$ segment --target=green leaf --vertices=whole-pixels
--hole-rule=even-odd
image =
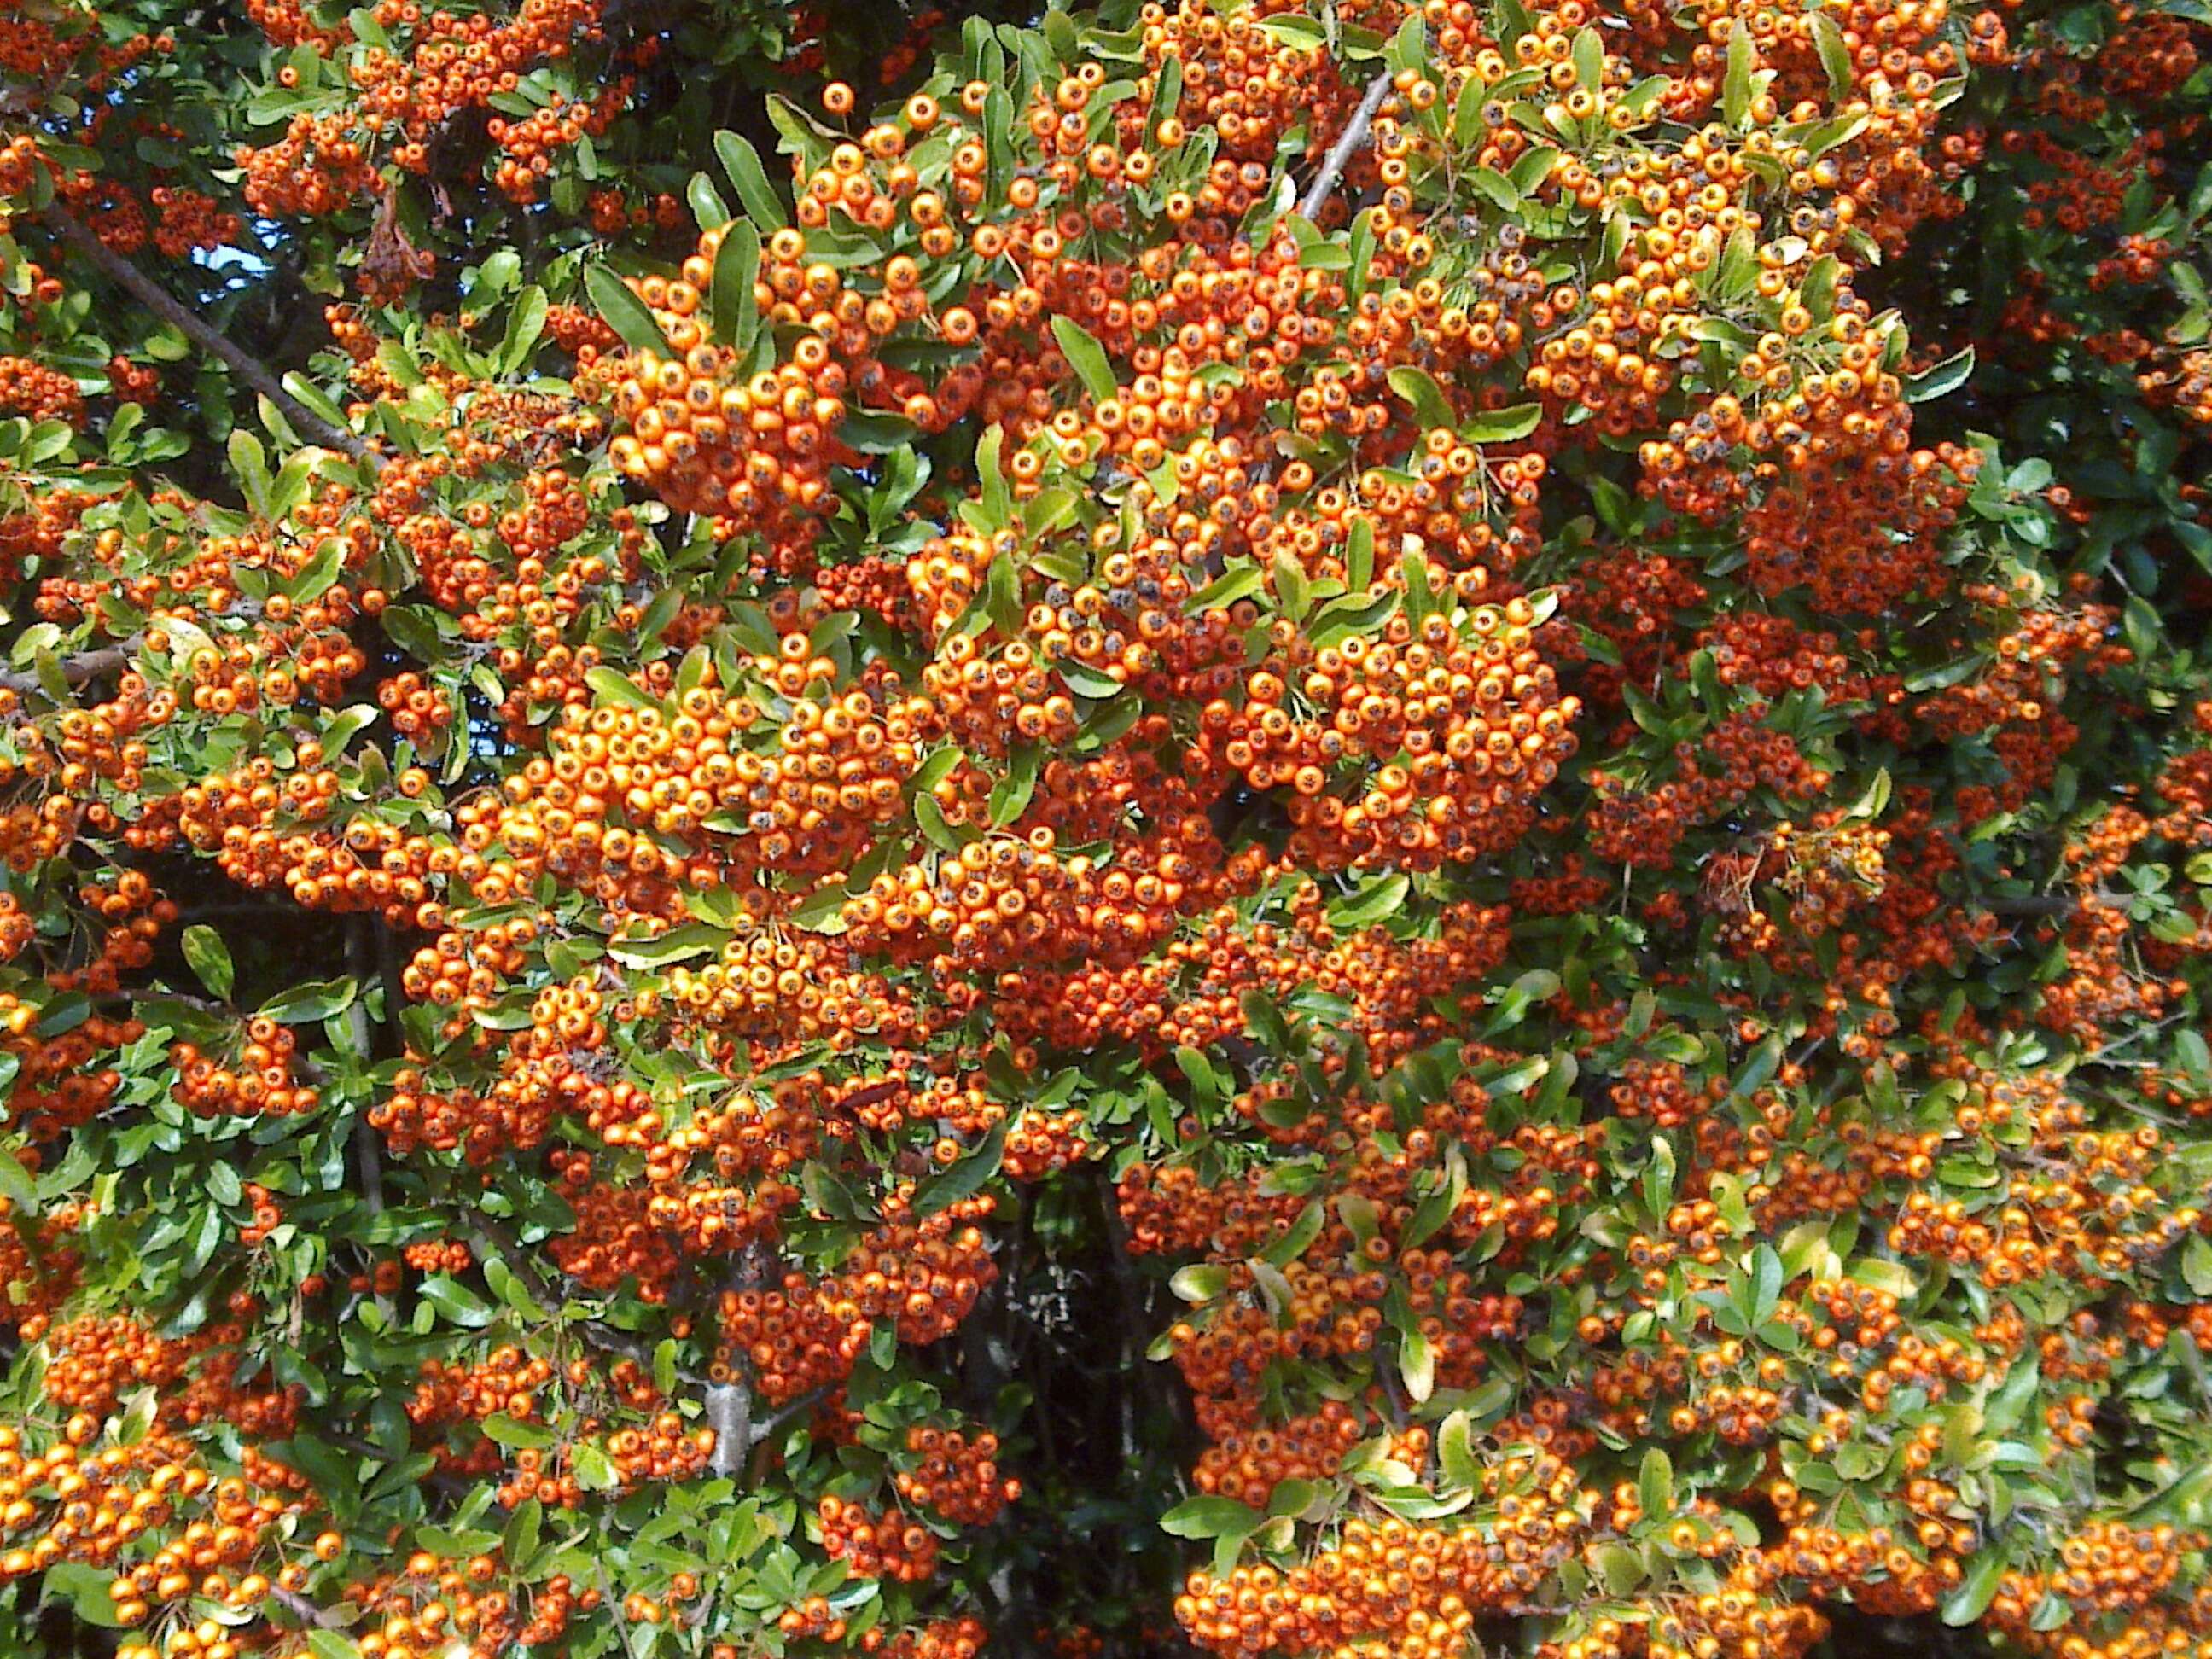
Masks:
[[[1179,1299],[1194,1305],[1202,1305],[1222,1295],[1228,1286],[1228,1268],[1220,1263],[1188,1264],[1171,1275],[1169,1282],[1170,1290]]]
[[[1358,1193],[1344,1193],[1336,1197],[1336,1208],[1346,1226],[1353,1233],[1355,1243],[1362,1249],[1378,1234],[1380,1217],[1374,1201]]]
[[[1840,100],[1848,97],[1855,88],[1856,77],[1852,58],[1838,23],[1825,11],[1816,9],[1809,14],[1810,27],[1832,98]]]
[[[692,210],[695,220],[702,231],[710,230],[728,223],[732,216],[727,206],[708,177],[702,172],[694,172],[686,187],[686,198]]]
[[[47,1567],[42,1577],[42,1598],[67,1603],[76,1618],[86,1624],[108,1630],[123,1628],[123,1622],[117,1615],[109,1587],[116,1576],[112,1569],[104,1571],[88,1563],[64,1560]]]
[[[1012,638],[1021,632],[1024,617],[1019,573],[1015,560],[1001,556],[993,561],[988,570],[984,598],[986,612],[993,626],[1003,635]]]
[[[1642,1186],[1643,1196],[1654,1220],[1663,1223],[1671,1206],[1678,1174],[1677,1160],[1671,1142],[1662,1135],[1654,1139],[1652,1160],[1643,1175]]]
[[[1182,607],[1185,615],[1198,616],[1210,610],[1226,609],[1259,592],[1265,586],[1266,574],[1257,564],[1235,560],[1225,572],[1185,599]]]
[[[1487,165],[1473,168],[1468,177],[1476,189],[1494,205],[1510,216],[1518,216],[1523,199],[1522,192],[1505,174]],[[1471,94],[1479,90],[1479,83],[1471,80],[1468,89]]]
[[[1248,1030],[1273,1052],[1280,1053],[1288,1048],[1291,1040],[1291,1030],[1276,1003],[1268,993],[1255,988],[1244,990],[1240,995],[1240,1007],[1245,1018]]]
[[[1324,1224],[1325,1212],[1320,1200],[1316,1199],[1309,1202],[1287,1231],[1270,1243],[1261,1253],[1260,1260],[1276,1268],[1284,1268],[1302,1255],[1319,1235]]]
[[[1650,1028],[1656,1012],[1656,1000],[1655,994],[1647,987],[1638,991],[1631,1000],[1629,1012],[1623,1024],[1623,1035],[1631,1037],[1639,1037]]]
[[[729,131],[720,131],[714,135],[714,147],[726,173],[737,191],[746,214],[756,228],[782,229],[788,222],[780,198],[770,184],[757,151],[749,141]]]
[[[629,678],[611,667],[596,666],[586,672],[585,678],[587,687],[598,695],[602,702],[660,713],[665,712],[660,701],[638,686]]]
[[[1402,872],[1371,879],[1357,892],[1331,903],[1327,913],[1332,927],[1340,932],[1355,931],[1395,915],[1401,908],[1411,886],[1410,878]]]
[[[1334,1487],[1321,1482],[1304,1480],[1290,1480],[1279,1482],[1270,1498],[1267,1512],[1270,1517],[1304,1517],[1334,1495]]]
[[[1180,110],[1184,84],[1182,60],[1170,55],[1162,64],[1156,78],[1154,93],[1146,116],[1148,127],[1175,117]]]
[[[286,594],[296,602],[307,602],[319,598],[334,586],[342,569],[347,545],[336,537],[326,538],[315,554],[294,575],[281,585]],[[285,473],[290,475],[294,464],[287,464]]]
[[[1534,193],[1548,179],[1560,161],[1562,153],[1557,147],[1537,144],[1525,152],[1512,165],[1509,177],[1516,190],[1525,197]]]
[[[1407,1395],[1416,1404],[1425,1402],[1434,1390],[1435,1364],[1432,1345],[1418,1329],[1401,1332],[1398,1352],[1398,1367]]]
[[[2183,1279],[2193,1295],[2199,1298],[2212,1298],[2212,1242],[2200,1234],[2191,1237],[2182,1251],[2179,1266]]]
[[[1468,1489],[1479,1485],[1482,1473],[1473,1449],[1473,1413],[1463,1407],[1447,1415],[1436,1437],[1443,1488]]]
[[[1840,261],[1832,254],[1823,256],[1810,267],[1801,287],[1801,300],[1816,323],[1826,321],[1833,313],[1835,289],[1841,272]]]
[[[1741,1100],[1747,1099],[1766,1085],[1778,1071],[1783,1052],[1783,1044],[1779,1035],[1770,1035],[1755,1047],[1732,1082],[1729,1092],[1731,1099]]]
[[[511,247],[501,247],[487,257],[477,270],[469,289],[470,299],[477,305],[488,306],[503,294],[521,272],[520,252]]]
[[[453,1280],[449,1275],[440,1273],[423,1279],[418,1292],[422,1300],[451,1322],[466,1328],[478,1328],[490,1322],[495,1316],[494,1310],[480,1296]]]
[[[1422,15],[1418,10],[1407,13],[1390,43],[1388,52],[1395,68],[1425,71],[1428,64],[1426,33]]]
[[[1354,299],[1364,296],[1370,285],[1370,268],[1376,240],[1371,211],[1362,210],[1354,221],[1348,246],[1346,272],[1349,292]]]
[[[1623,1543],[1610,1540],[1601,1540],[1589,1547],[1586,1553],[1599,1584],[1608,1596],[1620,1598],[1629,1595],[1648,1577],[1643,1554]]]
[[[1674,1509],[1674,1478],[1673,1466],[1667,1452],[1662,1448],[1654,1447],[1646,1451],[1640,1466],[1638,1484],[1640,1504],[1645,1516],[1655,1518],[1671,1516]]]
[[[543,288],[533,285],[524,289],[510,313],[497,358],[501,373],[516,374],[526,365],[544,331],[549,311],[549,301]]]
[[[1475,444],[1516,441],[1532,434],[1540,422],[1543,411],[1540,405],[1531,404],[1479,414],[1459,426],[1460,434],[1466,441]]]
[[[483,1273],[487,1285],[508,1308],[532,1322],[544,1322],[549,1316],[547,1311],[538,1304],[521,1280],[500,1256],[493,1255],[485,1258]]]
[[[305,1024],[324,1019],[350,1006],[358,993],[356,981],[350,977],[301,984],[279,994],[261,1006],[258,1013],[284,1024]]]
[[[842,884],[834,880],[825,883],[785,915],[785,923],[811,932],[836,933],[843,931],[841,912],[847,895]]]
[[[288,371],[283,378],[283,388],[302,405],[330,425],[342,431],[346,430],[349,425],[344,411],[323,388],[296,371]]]
[[[266,452],[259,439],[242,428],[233,428],[226,445],[232,473],[238,482],[250,509],[258,519],[267,517],[271,482],[266,459]]]
[[[1739,17],[1731,29],[1723,85],[1723,117],[1729,126],[1742,127],[1753,99],[1753,45],[1747,24]]]
[[[588,1491],[610,1491],[620,1483],[620,1476],[605,1451],[597,1444],[587,1441],[579,1441],[570,1449],[571,1465],[580,1485]]]
[[[641,619],[636,635],[641,644],[649,645],[655,641],[680,612],[687,597],[685,589],[680,586],[672,586],[654,597]]]
[[[609,954],[615,961],[629,966],[654,969],[720,951],[732,936],[727,931],[700,922],[688,922],[653,938],[617,940],[610,944]]]
[[[718,251],[712,271],[710,307],[715,338],[741,355],[751,349],[761,320],[755,294],[761,251],[758,233],[750,223],[738,222],[729,224]]]
[[[234,986],[234,968],[228,949],[217,930],[205,924],[197,924],[185,928],[180,942],[186,962],[204,987],[219,1000],[228,1000]]]
[[[1004,1121],[994,1126],[978,1146],[933,1179],[921,1185],[912,1206],[915,1218],[925,1218],[973,1195],[997,1173],[1002,1163],[1006,1133]]]
[[[1972,1557],[1960,1583],[1945,1597],[1939,1610],[1942,1624],[1954,1628],[1964,1627],[1978,1620],[1994,1598],[2009,1562],[2007,1552],[1992,1540]]]
[[[1201,1105],[1218,1103],[1229,1092],[1220,1074],[1203,1050],[1187,1045],[1176,1048],[1174,1057],[1179,1068],[1192,1085]]]
[[[1006,526],[1012,514],[1012,494],[1000,464],[1006,433],[1002,425],[994,424],[978,442],[976,449],[976,471],[981,491],[981,502],[989,531]]]
[[[1197,1540],[1248,1535],[1258,1528],[1265,1517],[1251,1507],[1226,1498],[1202,1495],[1186,1499],[1160,1517],[1160,1528],[1173,1536]]]
[[[839,440],[859,453],[869,455],[888,455],[908,449],[918,434],[918,428],[902,416],[878,410],[848,411],[836,428]]]
[[[1008,774],[994,787],[989,801],[990,821],[994,828],[1002,828],[1018,819],[1028,806],[1034,793],[1042,759],[1042,749],[1037,744],[1025,744],[1017,747],[1010,755]]]
[[[909,795],[927,794],[949,775],[964,757],[961,750],[956,745],[948,745],[933,751],[908,779],[905,787]]]
[[[556,1444],[556,1436],[546,1425],[523,1421],[504,1413],[496,1413],[483,1419],[481,1426],[484,1434],[496,1443],[506,1448],[541,1449]]]
[[[1120,388],[1104,349],[1094,336],[1068,317],[1056,315],[1052,319],[1051,330],[1062,352],[1095,404],[1103,404],[1114,398]]]
[[[1468,78],[1454,104],[1449,130],[1452,148],[1456,151],[1464,152],[1475,146],[1482,130],[1482,109],[1489,96],[1488,84],[1478,75]]]
[[[1437,594],[1429,577],[1429,568],[1425,554],[1419,550],[1407,550],[1401,560],[1401,570],[1404,592],[1404,601],[1408,622],[1417,628],[1437,610]]]
[[[0,1196],[4,1196],[25,1215],[36,1215],[40,1208],[37,1186],[14,1150],[0,1147]],[[6,1068],[7,1080],[11,1082],[20,1068],[20,1060],[9,1054]]]
[[[1589,25],[1578,31],[1572,44],[1572,60],[1579,85],[1592,93],[1601,90],[1603,84],[1604,55],[1601,34],[1595,25]]]
[[[1418,1248],[1444,1225],[1465,1193],[1464,1159],[1455,1152],[1454,1161],[1416,1206],[1401,1231],[1397,1247],[1402,1250]]]
[[[1256,21],[1256,27],[1289,46],[1310,49],[1322,45],[1328,37],[1325,27],[1320,20],[1301,12],[1273,15]]]
[[[509,1519],[502,1538],[501,1550],[510,1569],[518,1572],[526,1571],[528,1563],[536,1555],[540,1540],[543,1518],[543,1504],[533,1497],[517,1505]]]
[[[1116,696],[1126,689],[1121,682],[1089,665],[1070,659],[1054,665],[1055,669],[1070,690],[1081,696],[1101,701]]]
[[[1866,789],[1846,811],[1845,817],[1871,821],[1878,818],[1887,805],[1892,794],[1892,780],[1887,767],[1878,769]]]
[[[1453,409],[1437,382],[1425,371],[1408,366],[1400,366],[1389,370],[1388,381],[1393,392],[1413,405],[1417,422],[1424,430],[1449,429],[1456,424]]]
[[[1864,112],[1849,117],[1839,118],[1820,124],[1805,137],[1803,143],[1808,160],[1817,160],[1823,155],[1857,137],[1867,126],[1869,118]]]
[[[587,294],[602,318],[632,350],[655,352],[666,360],[676,356],[649,308],[609,267],[596,264],[587,271],[585,281]]]
[[[1347,600],[1364,604],[1364,596],[1372,582],[1376,538],[1374,520],[1363,515],[1354,524],[1346,541],[1345,561],[1347,572]]]
[[[1298,261],[1301,270],[1346,270],[1352,266],[1352,255],[1349,247],[1329,238],[1316,235],[1300,242]],[[1295,225],[1303,225],[1306,222],[1294,217],[1291,222]]]
[[[915,796],[912,805],[916,823],[925,838],[944,851],[955,851],[966,843],[963,836],[951,826],[935,797],[925,793]]]
[[[1753,1304],[1747,1314],[1748,1322],[1754,1329],[1763,1327],[1777,1310],[1786,1273],[1778,1252],[1770,1245],[1762,1243],[1754,1251],[1753,1263]]]
[[[782,139],[781,152],[809,169],[827,166],[832,145],[841,135],[813,118],[786,96],[771,92],[765,100],[765,109],[770,122]]]
[[[1908,378],[1904,384],[1904,393],[1907,402],[1917,404],[1939,398],[1960,387],[1972,374],[1976,361],[1974,348],[1969,345],[1917,375]]]

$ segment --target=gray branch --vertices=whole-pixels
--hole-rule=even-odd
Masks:
[[[220,360],[246,385],[269,399],[298,430],[325,447],[335,449],[380,470],[384,459],[355,434],[318,416],[286,389],[269,367],[222,335],[129,261],[109,249],[98,236],[56,200],[44,211],[45,221],[58,236],[160,318],[175,327],[204,352]]]
[[[87,651],[59,659],[63,680],[72,688],[121,672],[129,666],[131,655],[143,643],[143,637],[135,635],[115,645]],[[0,687],[24,695],[45,691],[45,686],[36,672],[20,671],[0,672]]]
[[[1352,118],[1328,153],[1299,208],[1301,214],[1309,221],[1317,222],[1320,214],[1331,198],[1353,155],[1366,140],[1374,118],[1391,85],[1391,76],[1386,71],[1378,73],[1370,83]]]
[[[750,1419],[751,1395],[750,1389],[737,1382],[710,1385],[704,1393],[705,1419],[716,1436],[710,1467],[716,1476],[733,1477],[741,1472],[752,1443]]]

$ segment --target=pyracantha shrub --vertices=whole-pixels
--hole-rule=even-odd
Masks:
[[[2052,1659],[2212,1656],[2212,617],[2209,28],[2202,0],[1109,0],[1097,11],[570,0],[465,4],[0,1],[0,1652],[169,1659],[1103,1656],[1780,1659],[1972,1644]]]

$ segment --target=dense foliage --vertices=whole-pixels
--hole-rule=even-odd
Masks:
[[[1759,1659],[1970,1640],[2056,1659],[2212,1656],[2212,736],[2208,24],[2203,0],[1107,0],[1097,12],[785,9],[762,0],[246,1],[0,3],[0,1653],[293,1659],[1165,1654]]]

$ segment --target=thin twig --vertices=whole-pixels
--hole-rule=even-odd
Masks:
[[[99,994],[91,999],[94,1006],[142,1005],[149,1003],[173,1003],[195,1011],[227,1018],[237,1018],[237,1011],[229,1004],[192,994],[177,992],[161,988],[146,988]]]
[[[2076,895],[2051,894],[2014,897],[1993,897],[1978,901],[1980,908],[1995,916],[2017,918],[2069,918],[2080,908],[2081,900]]]
[[[57,200],[45,210],[44,219],[55,234],[166,322],[176,327],[204,352],[219,359],[249,386],[268,398],[295,428],[325,447],[335,449],[380,470],[384,459],[355,434],[316,415],[285,388],[270,368],[206,323],[197,313],[150,279],[133,264],[113,252]]]
[[[904,1079],[892,1079],[865,1086],[831,1103],[832,1110],[856,1112],[896,1095],[909,1086]]]
[[[1352,119],[1328,154],[1299,210],[1304,219],[1316,223],[1353,155],[1366,139],[1374,118],[1391,86],[1391,76],[1387,71],[1377,74],[1371,81]]]
[[[336,1629],[346,1623],[344,1615],[337,1610],[320,1607],[306,1597],[283,1586],[272,1585],[269,1592],[271,1597],[304,1626],[312,1629]]]
[[[817,1407],[832,1391],[830,1385],[821,1385],[797,1396],[753,1425],[750,1431],[750,1437],[754,1444],[763,1444],[772,1439],[778,1431],[802,1414]]]

